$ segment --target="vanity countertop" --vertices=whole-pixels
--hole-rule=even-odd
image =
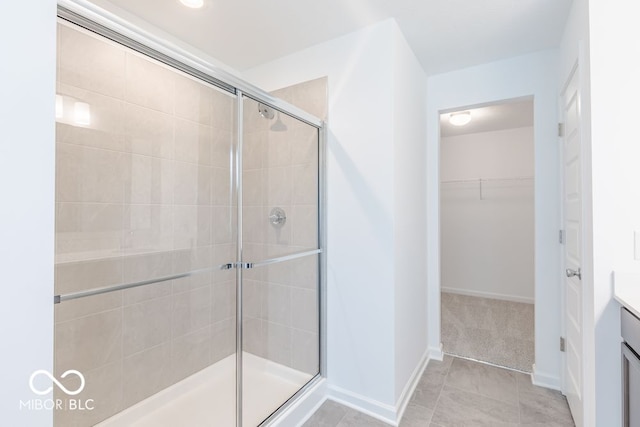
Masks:
[[[637,317],[640,318],[640,274],[633,274],[617,272],[614,272],[614,298]]]

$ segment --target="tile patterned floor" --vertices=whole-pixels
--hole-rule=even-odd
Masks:
[[[533,386],[528,375],[458,358],[446,356],[443,362],[431,361],[422,377],[406,410],[400,427],[496,427],[500,426],[545,427],[575,427],[565,398],[559,392]],[[319,409],[304,425],[304,427],[386,427],[387,424],[331,401],[327,401]]]
[[[442,342],[445,353],[474,359],[530,373],[534,362],[534,305],[486,298],[474,297],[443,292],[441,301],[442,313]]]

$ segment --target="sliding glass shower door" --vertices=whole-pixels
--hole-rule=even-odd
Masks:
[[[242,228],[240,236],[242,273],[242,417],[244,426],[256,426],[277,409],[319,372],[319,134],[316,128],[249,98],[243,98],[243,127],[241,168],[240,221]]]
[[[143,48],[122,37],[76,15],[63,14],[58,27],[58,71],[56,113],[56,221],[54,378],[60,380],[51,397],[65,404],[53,412],[55,427],[177,426],[254,427],[260,425],[320,372],[320,188],[321,156],[319,128],[241,94],[241,90]],[[67,22],[79,20],[83,27]]]

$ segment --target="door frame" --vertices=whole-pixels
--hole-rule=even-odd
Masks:
[[[584,426],[595,426],[595,332],[594,301],[593,232],[591,164],[591,143],[588,125],[589,120],[587,92],[584,87],[589,78],[586,63],[586,49],[583,42],[579,42],[576,56],[571,62],[567,73],[562,76],[562,84],[558,92],[558,114],[559,123],[564,123],[565,119],[562,106],[564,93],[573,77],[577,73],[580,116],[581,150],[580,156],[581,166],[581,182],[582,202],[581,206],[582,224],[582,277],[581,284],[583,288],[582,306],[582,417]],[[564,252],[564,247],[560,255],[561,299],[561,316],[562,336],[566,337],[566,308],[565,294],[566,290]],[[560,136],[559,141],[559,172],[561,183],[561,198],[564,191],[564,156],[563,152],[564,136]],[[567,389],[567,380],[565,376],[567,360],[566,353],[562,353],[561,390],[564,395]],[[564,204],[560,201],[561,226],[564,226]]]
[[[439,121],[440,113],[453,110],[460,106],[481,105],[515,98],[534,97],[535,217],[535,330],[536,362],[532,377],[534,384],[560,390],[560,372],[562,368],[559,348],[560,328],[559,274],[560,268],[559,260],[561,247],[558,241],[559,219],[559,187],[557,145],[557,56],[552,52],[541,52],[429,77],[427,92],[427,194],[428,200],[427,223],[428,244],[427,255],[428,279],[427,283],[428,341],[429,357],[437,360],[443,357],[441,344],[440,209],[439,177],[440,173],[440,140]]]

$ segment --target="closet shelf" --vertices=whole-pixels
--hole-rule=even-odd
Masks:
[[[532,176],[521,176],[519,177],[492,178],[477,178],[454,180],[445,180],[441,181],[441,184],[464,183],[478,183],[480,182],[484,183],[495,182],[502,182],[525,181],[530,181],[535,178]]]

